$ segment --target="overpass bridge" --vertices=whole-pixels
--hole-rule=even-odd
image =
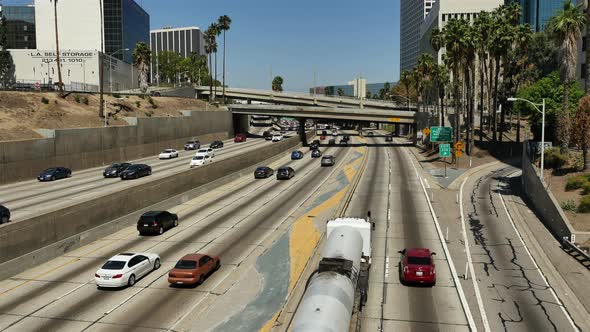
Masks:
[[[286,105],[315,106],[331,107],[354,108],[358,108],[362,109],[367,108],[393,110],[408,110],[408,106],[391,101],[387,101],[367,99],[359,99],[350,97],[340,96],[309,95],[304,93],[282,92],[277,92],[266,90],[231,88],[226,88],[226,97],[233,99],[281,104]],[[208,86],[199,86],[195,88],[197,92],[197,96],[209,96],[210,92]],[[218,86],[216,97],[223,94]]]

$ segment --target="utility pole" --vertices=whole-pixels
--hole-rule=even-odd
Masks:
[[[99,3],[100,16],[101,28],[101,50],[98,57],[99,59],[99,90],[100,94],[99,103],[99,117],[105,117],[104,98],[104,86],[103,82],[104,74],[104,59],[103,61],[104,53],[104,26],[103,5],[102,0],[100,0]]]
[[[58,24],[57,11],[57,6],[58,0],[49,0],[53,2],[54,6],[54,23],[55,27],[56,47],[56,56],[57,66],[59,85],[59,93],[60,97],[63,97],[63,87],[61,69],[60,53],[59,44]]]

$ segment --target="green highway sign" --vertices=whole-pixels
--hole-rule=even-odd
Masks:
[[[452,140],[453,132],[453,128],[451,127],[431,127],[430,130],[430,141],[433,142],[451,142]]]
[[[439,153],[440,157],[450,157],[451,155],[451,149],[450,144],[440,144],[439,147]]]

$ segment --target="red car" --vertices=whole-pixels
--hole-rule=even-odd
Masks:
[[[320,140],[325,140],[326,138],[326,136],[322,135],[321,137],[320,135]]]
[[[244,134],[237,134],[234,139],[235,144],[236,143],[241,142],[245,142],[247,140],[247,136]]]
[[[220,267],[220,258],[216,256],[201,254],[188,254],[181,258],[177,263],[173,269],[169,271],[168,278],[168,283],[175,285],[187,285],[202,284],[206,278]]]
[[[410,248],[398,251],[401,255],[400,262],[400,282],[403,284],[410,283],[425,284],[433,286],[436,284],[436,274],[434,261],[432,256],[437,254],[426,248]]]

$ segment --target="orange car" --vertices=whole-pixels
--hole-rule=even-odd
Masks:
[[[220,259],[218,256],[214,256],[202,254],[188,254],[181,258],[169,273],[168,278],[169,283],[177,285],[187,285],[202,284],[206,278],[220,267]]]

